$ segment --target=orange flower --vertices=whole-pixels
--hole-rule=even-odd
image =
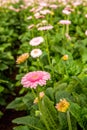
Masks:
[[[25,60],[29,57],[29,53],[25,53],[21,55],[17,58],[16,62],[17,64],[21,64],[22,62],[27,61]]]
[[[69,107],[70,103],[65,99],[61,99],[59,103],[55,104],[57,105],[55,106],[58,111],[62,112],[66,112]]]
[[[62,57],[62,58],[64,61],[68,60],[68,55],[67,54]]]

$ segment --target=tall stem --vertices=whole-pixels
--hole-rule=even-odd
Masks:
[[[41,105],[41,100],[39,96],[38,86],[36,90],[38,96],[39,102],[38,103],[39,111],[40,111],[42,115],[42,120],[44,121],[45,127],[46,125],[47,130],[50,130],[49,125],[47,122],[47,121],[44,114],[43,113],[42,106],[41,108],[42,103]]]
[[[35,91],[34,93],[34,89],[30,89],[32,90],[32,93],[35,99],[37,97]]]
[[[67,119],[69,130],[72,130],[71,119],[70,118],[70,114],[68,110],[67,112]]]
[[[69,25],[66,25],[66,34],[70,35],[69,34]]]
[[[28,68],[28,64],[26,59],[25,63],[25,67],[27,72],[29,71]]]
[[[38,68],[38,70],[41,66],[42,70],[44,70],[43,64],[41,63],[39,58],[37,58]]]
[[[51,68],[52,75],[54,78],[54,70],[53,66],[51,62],[50,55],[49,46],[48,41],[48,37],[46,37],[46,48],[48,57],[48,61]]]
[[[62,32],[63,38],[65,35],[65,25],[63,25]]]
[[[67,24],[66,27],[66,34],[70,35],[69,34],[69,24]],[[67,20],[69,20],[69,14],[67,17]]]
[[[42,109],[41,108],[41,102],[40,99],[38,103],[39,109],[42,115],[42,119],[44,122],[47,129],[48,130],[50,130],[49,125],[46,120],[45,118],[45,114],[44,116]]]

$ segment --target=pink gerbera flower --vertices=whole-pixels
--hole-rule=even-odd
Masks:
[[[37,89],[36,88],[39,84],[41,86],[46,85],[46,81],[49,80],[50,80],[50,74],[48,72],[42,71],[33,71],[35,72],[31,72],[27,73],[23,78],[22,76],[21,84],[24,86],[22,87],[31,88]]]

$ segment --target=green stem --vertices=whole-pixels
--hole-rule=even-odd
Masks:
[[[27,72],[28,72],[28,64],[26,59],[25,63],[25,67]]]
[[[70,118],[70,114],[68,110],[67,112],[67,119],[69,130],[72,130],[71,119]]]
[[[68,61],[65,61],[63,62],[65,74],[68,76],[69,76],[67,69],[67,65],[66,62]]]
[[[65,25],[63,25],[62,32],[63,38],[65,35]]]
[[[39,96],[39,93],[38,86],[36,90],[38,96],[39,102],[38,103],[39,111],[40,111],[42,115],[42,119],[44,122],[47,129],[48,130],[50,130],[49,125],[46,120],[45,117],[45,116],[42,109],[41,104],[42,106],[41,101],[41,100]]]
[[[53,129],[54,130],[56,129],[56,124],[51,114],[50,113],[48,107],[47,109],[47,113],[49,113],[49,116],[51,123],[52,126],[51,126]]]
[[[40,98],[38,103],[39,109],[42,115],[42,119],[44,122],[47,129],[48,130],[50,130],[49,125],[46,120],[45,117],[44,113],[43,115],[43,110],[41,108],[41,103]],[[39,97],[38,96],[38,98],[39,98]]]
[[[52,75],[54,78],[54,70],[53,66],[51,62],[50,55],[49,46],[47,36],[46,39],[46,48],[48,57],[48,61],[51,69]],[[48,32],[47,31],[47,33],[48,33]]]
[[[66,28],[66,34],[70,35],[69,34],[69,25],[67,23]],[[69,14],[67,17],[67,20],[69,20]]]
[[[37,97],[35,91],[34,93],[34,89],[31,89],[34,97],[35,99]]]
[[[47,37],[46,40],[46,48],[48,56],[48,60],[49,64],[51,64],[50,57],[49,47]]]
[[[66,25],[66,34],[69,34],[69,25]]]
[[[40,66],[41,67],[43,71],[44,69],[43,64],[41,63],[39,58],[37,58],[38,68],[38,70]]]

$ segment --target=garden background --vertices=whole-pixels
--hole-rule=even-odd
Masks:
[[[0,129],[3,130],[87,130],[87,1],[85,0],[28,0],[0,0]]]

